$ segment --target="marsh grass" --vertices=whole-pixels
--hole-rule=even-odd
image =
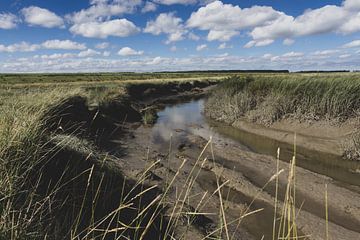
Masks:
[[[157,118],[156,113],[154,110],[148,110],[144,112],[142,119],[144,124],[146,125],[150,125],[154,124]]]
[[[239,119],[243,119],[268,126],[276,122],[286,118],[304,122],[312,123],[318,121],[325,121],[331,124],[341,124],[348,121],[359,120],[360,104],[360,74],[353,74],[298,74],[276,75],[253,75],[232,77],[224,81],[218,85],[211,94],[205,104],[205,114],[214,119],[228,123],[232,123]],[[344,158],[352,160],[356,160],[360,159],[359,148],[360,150],[359,135],[359,130],[356,128],[352,135],[343,144],[344,154]]]
[[[333,75],[324,74],[318,75],[309,75],[290,74],[286,75],[268,76],[263,75],[253,76],[241,76],[229,78],[223,82],[214,90],[207,103],[207,110],[208,114],[218,119],[225,119],[232,121],[240,117],[246,117],[254,121],[265,123],[272,123],[286,116],[293,116],[298,119],[302,120],[337,119],[342,121],[355,116],[360,107],[360,80],[359,75],[355,74]]]

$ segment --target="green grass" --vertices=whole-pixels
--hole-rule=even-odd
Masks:
[[[156,113],[152,110],[147,110],[143,115],[143,123],[146,125],[150,125],[155,123],[157,116],[156,118]]]

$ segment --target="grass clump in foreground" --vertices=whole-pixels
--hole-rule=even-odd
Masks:
[[[89,113],[81,111],[82,101],[87,96],[91,96],[93,101],[102,103],[111,91],[103,88],[101,94],[96,89],[70,88],[42,89],[16,89],[2,90],[2,95],[0,122],[0,239],[70,239],[91,238],[99,235],[99,229],[105,229],[114,227],[110,223],[115,220],[121,220],[118,210],[123,209],[129,217],[136,215],[134,210],[125,209],[124,203],[138,206],[140,201],[136,195],[145,190],[145,186],[124,180],[122,174],[111,169],[111,161],[107,161],[106,154],[102,154],[93,144],[84,138],[83,132]],[[78,123],[71,126],[61,123],[70,117],[75,117]],[[155,195],[155,190],[150,189],[144,193]],[[81,110],[72,113],[76,116],[69,116],[69,110]],[[120,197],[121,193],[126,190],[127,194]],[[90,119],[93,123],[97,123],[95,119]],[[125,234],[131,234],[128,228]],[[80,108],[73,107],[78,104]],[[153,206],[149,203],[149,209]]]

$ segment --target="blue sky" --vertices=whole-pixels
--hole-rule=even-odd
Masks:
[[[195,0],[54,0],[49,1],[41,0],[15,1],[3,0],[0,3],[0,72],[82,72],[105,71],[166,71],[189,70],[230,69],[288,69],[293,71],[300,70],[328,70],[341,69],[358,70],[360,61],[360,0],[328,1],[280,0],[237,1]]]

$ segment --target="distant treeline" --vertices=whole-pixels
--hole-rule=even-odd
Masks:
[[[350,70],[332,70],[328,71],[298,71],[295,73],[341,73],[350,72]]]
[[[200,71],[164,71],[158,73],[289,73],[289,70],[204,70]]]

